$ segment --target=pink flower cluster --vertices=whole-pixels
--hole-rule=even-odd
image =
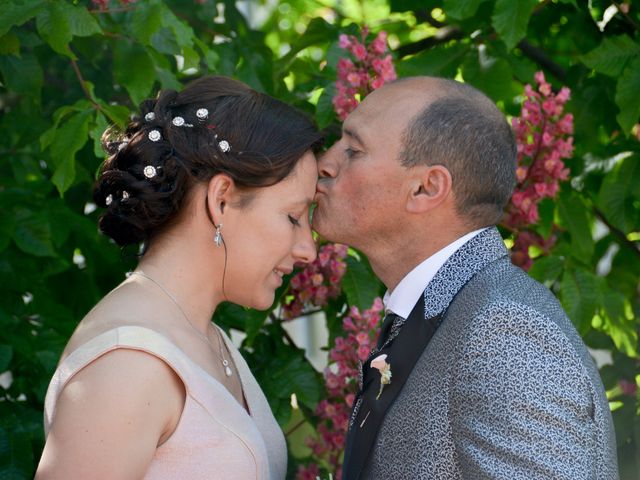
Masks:
[[[570,96],[570,90],[565,86],[557,93],[553,92],[550,84],[546,80],[542,71],[535,73],[537,91],[529,85],[525,85],[525,98],[520,117],[514,118],[512,122],[516,137],[518,166],[516,172],[517,184],[508,207],[504,225],[516,232],[516,240],[512,253],[512,261],[527,270],[532,262],[528,252],[529,246],[536,245],[546,248],[550,247],[549,243],[533,232],[523,235],[522,229],[539,221],[538,204],[543,198],[555,198],[559,189],[559,183],[568,179],[569,171],[565,166],[563,159],[571,158],[573,151],[573,117],[571,113],[563,114],[564,107]]]
[[[335,478],[341,478],[341,463],[348,427],[350,413],[357,390],[357,379],[360,365],[368,356],[377,338],[383,310],[381,298],[376,298],[371,308],[361,313],[356,307],[351,307],[348,315],[344,317],[342,324],[345,336],[336,338],[334,347],[329,351],[329,364],[324,373],[328,397],[319,403],[316,412],[320,419],[317,429],[318,438],[309,438],[307,442],[313,453],[314,459],[322,461],[333,474]],[[313,464],[298,469],[297,480],[306,480],[317,477],[318,466]]]
[[[348,249],[347,245],[335,244],[325,244],[320,248],[316,260],[308,265],[291,279],[290,284],[289,296],[283,305],[283,315],[285,319],[291,319],[300,316],[304,311],[306,305],[325,306],[329,298],[337,298],[341,292],[340,283],[346,271],[346,264],[345,260]]]
[[[367,45],[366,40],[369,33],[368,27],[364,27],[361,32],[361,41],[354,36],[342,34],[339,38],[339,46],[350,53],[352,58],[340,58],[337,67],[338,78],[336,82],[337,93],[333,98],[333,106],[340,120],[344,120],[356,107],[359,101],[372,91],[397,78],[391,54],[384,55],[387,49],[387,33],[382,31]]]

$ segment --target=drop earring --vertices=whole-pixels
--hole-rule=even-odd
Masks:
[[[214,238],[214,242],[217,247],[221,247],[223,239],[222,241],[221,229],[223,225],[221,222],[218,226],[216,226],[215,234]]]

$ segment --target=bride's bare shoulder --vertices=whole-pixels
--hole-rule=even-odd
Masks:
[[[158,308],[152,298],[148,298],[135,282],[125,280],[99,301],[85,316],[79,323],[69,340],[61,357],[61,361],[72,352],[82,345],[101,334],[110,330],[123,326],[136,325],[150,328],[157,327],[155,320],[158,314]]]

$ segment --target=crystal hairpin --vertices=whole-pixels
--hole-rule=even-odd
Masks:
[[[160,131],[154,129],[149,132],[148,135],[149,140],[156,142],[160,140],[161,138],[161,136]]]
[[[227,140],[223,140],[219,142],[218,145],[221,151],[226,153],[227,152],[231,149],[230,145]]]
[[[106,206],[110,206],[112,204],[113,200],[113,196],[114,195],[110,194],[106,196],[105,201]]]
[[[127,145],[129,142],[126,140],[119,144],[117,148],[119,152],[120,151],[123,150]]]
[[[125,190],[123,190],[122,193],[122,201],[125,201],[129,199],[130,198],[130,194]]]
[[[144,176],[149,179],[150,179],[154,178],[157,174],[157,168],[152,165],[148,165],[144,167],[143,172]]]
[[[208,118],[209,111],[205,108],[199,108],[196,112],[196,117],[201,120],[204,120]]]
[[[144,117],[144,118],[147,122],[151,122],[151,121],[155,120],[156,117],[154,112],[148,112]]]
[[[173,118],[172,123],[175,126],[180,127],[184,126],[185,127],[193,127],[193,125],[191,124],[185,123],[185,122],[184,118],[180,116],[177,116]]]

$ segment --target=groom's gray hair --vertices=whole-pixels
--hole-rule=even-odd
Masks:
[[[515,186],[516,179],[515,175],[517,150],[513,132],[505,117],[490,99],[478,90],[466,84],[447,79],[428,77],[413,77],[393,82],[401,84],[407,81],[418,82],[420,89],[430,89],[424,93],[429,103],[409,123],[404,133],[404,147],[400,155],[402,165],[410,167],[420,164],[432,165],[439,164],[445,166],[452,176],[452,187],[457,212],[473,225],[479,227],[498,223]]]

